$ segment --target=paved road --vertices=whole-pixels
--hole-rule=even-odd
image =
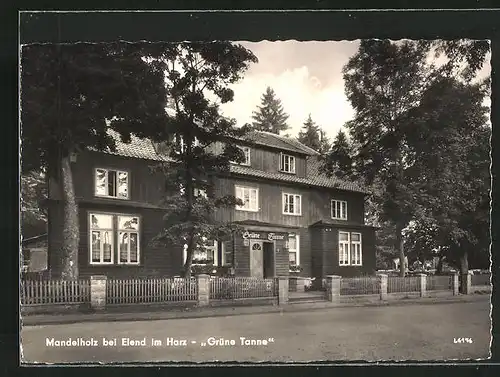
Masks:
[[[302,361],[337,360],[438,360],[487,358],[489,354],[490,332],[490,304],[488,300],[478,302],[425,305],[411,305],[380,307],[354,307],[327,309],[305,312],[276,313],[225,317],[132,322],[88,323],[24,327],[21,333],[24,362],[48,362],[52,363],[69,362],[184,361]],[[57,346],[57,342],[70,339],[76,342],[81,338],[91,343],[93,339],[97,345],[81,346]],[[145,340],[146,345],[128,346],[122,344],[123,337],[132,340]],[[260,345],[250,344],[242,345],[240,337],[262,341]],[[226,340],[226,345],[210,345],[209,337]],[[103,346],[103,338],[110,340],[116,339],[117,346]],[[470,338],[461,343],[454,343],[454,338]]]

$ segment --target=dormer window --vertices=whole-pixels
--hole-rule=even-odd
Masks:
[[[184,153],[186,149],[186,144],[185,144],[183,136],[179,135],[175,136],[175,143],[177,147],[178,152],[180,153]],[[198,138],[194,137],[193,144],[194,148],[195,147],[200,145]]]
[[[288,173],[295,173],[295,157],[290,155],[284,154],[282,153],[280,156],[280,171]]]
[[[129,173],[125,171],[100,168],[95,168],[95,196],[122,199],[129,199]]]
[[[236,163],[242,165],[249,166],[251,165],[250,158],[250,147],[237,147],[239,148],[243,151],[244,155],[244,161],[239,163],[235,162],[236,161],[231,161],[232,163]]]

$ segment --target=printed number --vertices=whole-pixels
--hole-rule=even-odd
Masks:
[[[472,344],[473,342],[472,338],[454,338],[454,343],[457,344]]]

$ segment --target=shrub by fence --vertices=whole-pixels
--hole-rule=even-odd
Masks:
[[[341,281],[340,291],[340,295],[360,295],[379,294],[379,278],[375,277],[357,277],[355,278],[342,278]]]
[[[387,289],[387,293],[401,293],[420,292],[420,277],[399,277],[389,276],[388,279]]]
[[[21,287],[21,303],[28,306],[33,305],[56,304],[79,304],[90,303],[90,281],[81,279],[72,281],[58,280],[27,280],[22,282]]]
[[[278,296],[278,288],[277,279],[273,278],[268,279],[264,279],[241,277],[223,278],[215,277],[210,279],[210,294],[209,298],[217,300],[226,299],[262,298],[272,298]]]
[[[197,282],[195,278],[188,279],[178,278],[146,278],[142,279],[110,279],[107,281],[106,304],[129,304],[152,303],[162,303],[192,301],[197,301]]]

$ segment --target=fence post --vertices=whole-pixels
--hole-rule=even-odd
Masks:
[[[425,297],[426,295],[426,287],[427,275],[425,274],[419,274],[420,280],[419,278],[420,292],[420,297]]]
[[[385,301],[383,300],[387,300],[388,286],[388,275],[384,274],[380,274],[378,275],[379,279],[379,284],[380,300]]]
[[[95,310],[101,310],[105,309],[106,303],[107,281],[107,277],[103,275],[94,275],[90,277],[90,286],[91,304],[91,308]]]
[[[209,305],[210,287],[210,276],[205,274],[204,274],[197,275],[198,292],[197,303],[200,307]]]
[[[452,275],[452,289],[453,295],[458,295],[459,293],[459,275],[457,272],[453,272]]]
[[[278,277],[278,305],[284,305],[288,304],[289,298],[289,280],[288,276],[282,276]]]
[[[328,301],[333,302],[339,302],[340,300],[341,277],[342,276],[332,275],[328,275],[330,276],[326,276],[327,282],[327,297]]]
[[[461,293],[463,294],[467,294],[467,295],[472,293],[471,284],[471,271],[467,271],[469,272],[466,274],[462,274],[461,279]]]

